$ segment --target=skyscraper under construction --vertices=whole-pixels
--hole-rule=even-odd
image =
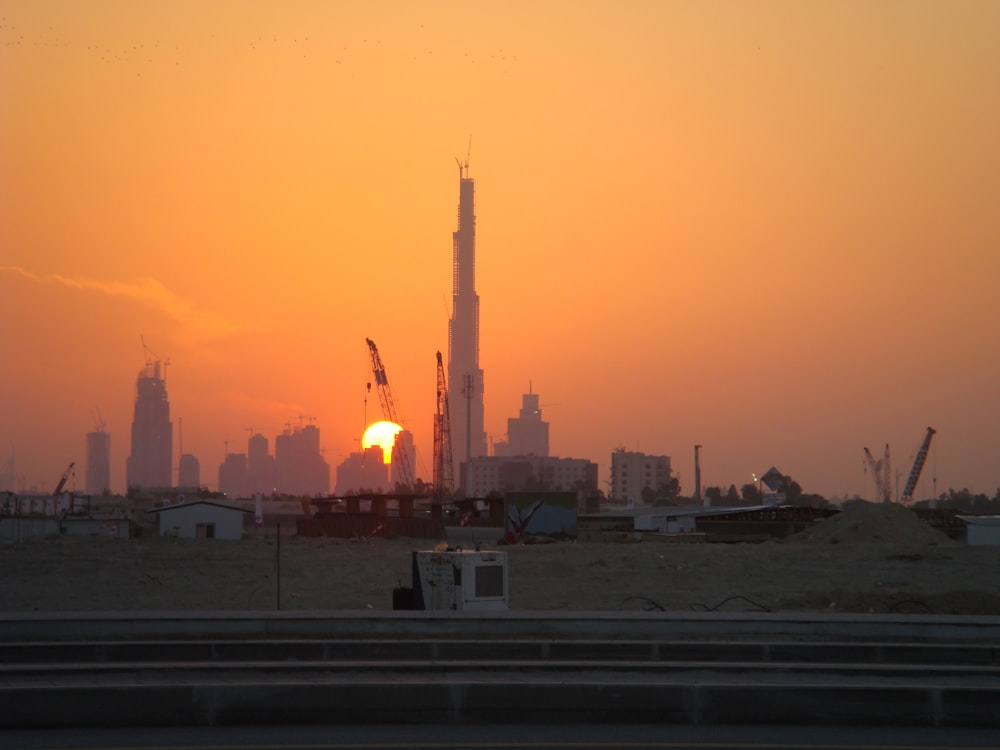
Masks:
[[[167,366],[159,361],[148,362],[137,377],[137,391],[131,435],[131,452],[126,462],[127,487],[172,487],[172,430],[164,374],[161,378],[161,369]]]
[[[484,427],[484,388],[483,371],[479,365],[479,298],[475,288],[475,214],[474,210],[475,182],[468,175],[469,164],[467,159],[464,164],[459,161],[460,195],[458,210],[458,228],[453,234],[453,303],[452,316],[449,322],[449,353],[450,429],[454,454],[458,463],[466,463],[468,459],[487,455],[487,445]]]

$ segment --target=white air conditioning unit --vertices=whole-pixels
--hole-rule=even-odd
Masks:
[[[473,611],[506,610],[508,606],[507,558],[505,552],[455,549],[437,551],[413,551],[413,587],[408,608],[430,610],[468,610]]]

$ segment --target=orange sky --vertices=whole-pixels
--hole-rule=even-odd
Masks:
[[[332,468],[357,447],[364,424],[382,417],[374,391],[364,406],[370,374],[366,336],[377,342],[401,413],[418,444],[417,474],[430,480],[436,350],[446,353],[459,168],[472,135],[470,176],[477,180],[477,270],[488,434],[500,440],[531,383],[551,424],[551,453],[599,462],[603,489],[615,447],[671,455],[685,494],[693,491],[693,444],[702,444],[703,485],[739,486],[774,464],[812,493],[873,496],[861,449],[890,445],[903,482],[928,425],[938,430],[917,497],[964,487],[993,495],[1000,486],[1000,318],[996,304],[1000,270],[1000,4],[993,2],[326,2],[0,2],[0,352],[0,462],[16,451],[16,473],[26,485],[52,489],[69,461],[85,462],[84,439],[99,408],[112,435],[112,489],[122,492],[136,376],[145,360],[139,338],[166,360],[174,430],[183,419],[184,450],[200,457],[203,482],[214,488],[226,440],[242,448],[250,426],[271,438],[302,416],[314,418]]]

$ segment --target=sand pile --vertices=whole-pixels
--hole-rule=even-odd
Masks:
[[[955,544],[946,534],[932,527],[907,507],[894,503],[872,503],[864,501],[848,503],[843,511],[787,539],[788,542],[802,542],[824,544],[854,544],[881,543],[906,546],[939,545]]]

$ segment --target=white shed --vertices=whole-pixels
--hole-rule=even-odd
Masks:
[[[152,509],[145,512],[158,516],[158,536],[175,536],[181,538],[208,538],[238,540],[242,538],[244,530],[244,520],[247,515],[252,515],[253,511],[206,501],[187,503]]]
[[[972,545],[1000,545],[1000,516],[996,515],[986,516],[974,516],[960,515],[959,518],[967,523],[967,544]]]

